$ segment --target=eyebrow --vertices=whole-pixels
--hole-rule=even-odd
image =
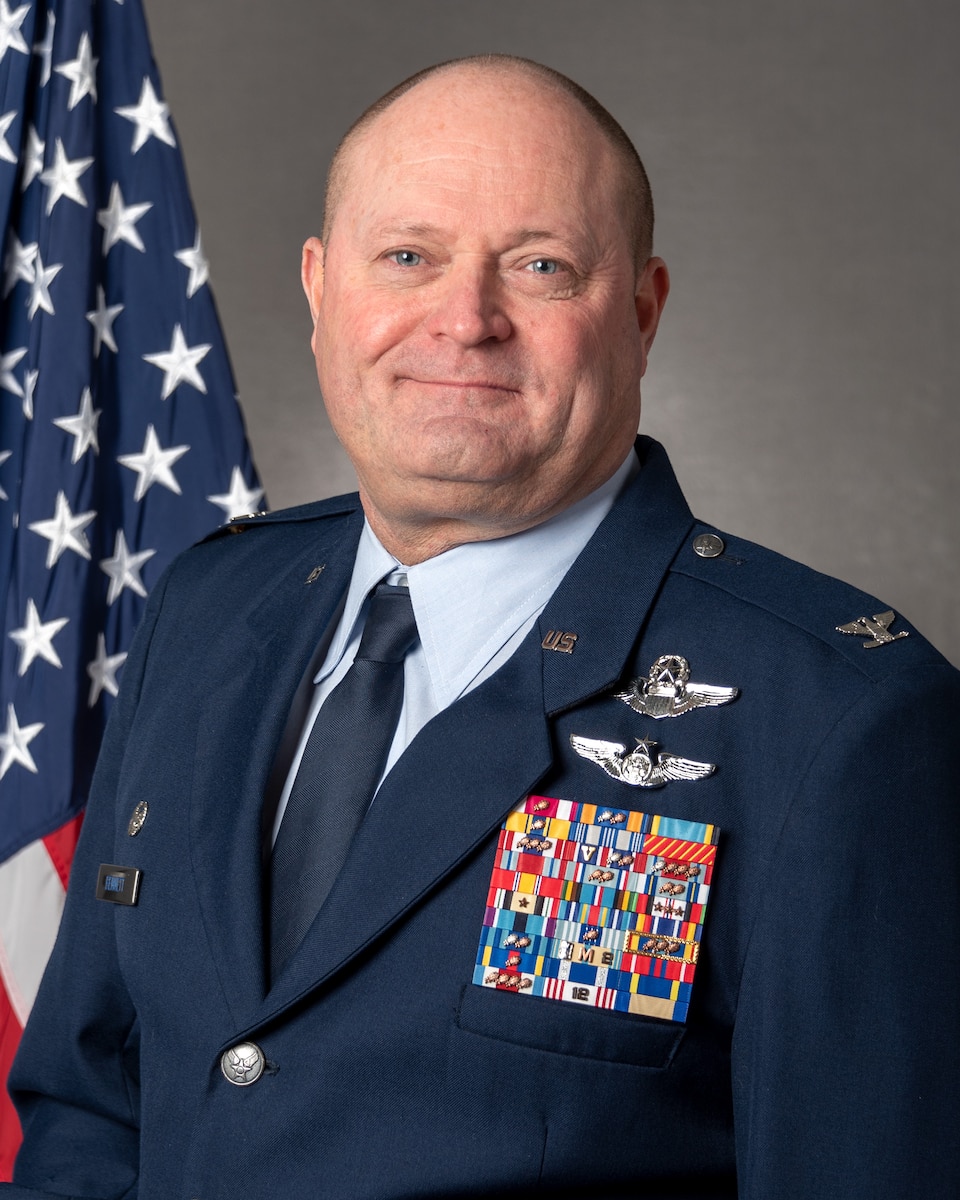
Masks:
[[[405,223],[383,225],[376,231],[380,236],[439,237],[446,236],[446,231],[440,226],[415,222]],[[563,235],[555,231],[540,229],[522,229],[508,233],[510,245],[520,246],[543,240],[563,240]]]
[[[435,235],[442,232],[439,227],[427,224],[411,223],[398,223],[381,226],[376,232],[382,236],[390,235],[428,236]]]

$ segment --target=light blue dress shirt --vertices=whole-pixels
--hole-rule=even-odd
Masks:
[[[639,467],[632,449],[616,473],[594,492],[549,520],[517,534],[495,540],[466,543],[408,568],[388,552],[365,521],[342,614],[318,674],[312,703],[280,797],[273,832],[275,839],[312,725],[323,702],[349,668],[358,650],[371,590],[388,576],[391,583],[407,580],[420,639],[405,658],[403,706],[384,772],[384,777],[423,726],[438,713],[484,681],[510,657],[536,621],[557,586],[610,509],[618,493]]]

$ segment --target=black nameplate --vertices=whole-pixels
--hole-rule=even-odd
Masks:
[[[127,906],[133,906],[137,904],[142,872],[136,868],[110,864],[100,864],[95,898]]]

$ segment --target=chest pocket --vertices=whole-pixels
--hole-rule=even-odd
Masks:
[[[663,1071],[669,1066],[686,1032],[685,1025],[673,1022],[660,1021],[532,996],[521,996],[467,984],[463,991],[457,1014],[457,1025],[465,1032],[543,1051],[582,1058],[625,1064]]]

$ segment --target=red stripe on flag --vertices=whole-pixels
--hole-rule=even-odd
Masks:
[[[5,988],[0,980],[0,1182],[9,1182],[12,1178],[14,1160],[21,1141],[21,1130],[19,1121],[6,1087],[6,1080],[20,1041],[22,1030]],[[44,846],[62,885],[66,888],[70,870],[83,818],[82,812],[43,839]]]
[[[82,812],[42,840],[65,889],[68,882],[69,874],[83,819]]]
[[[5,1081],[20,1039],[21,1028],[1,982],[0,984],[0,1078],[4,1085],[0,1088],[0,1182],[9,1182],[12,1178],[14,1160],[21,1141],[21,1130],[17,1115],[6,1089]]]

